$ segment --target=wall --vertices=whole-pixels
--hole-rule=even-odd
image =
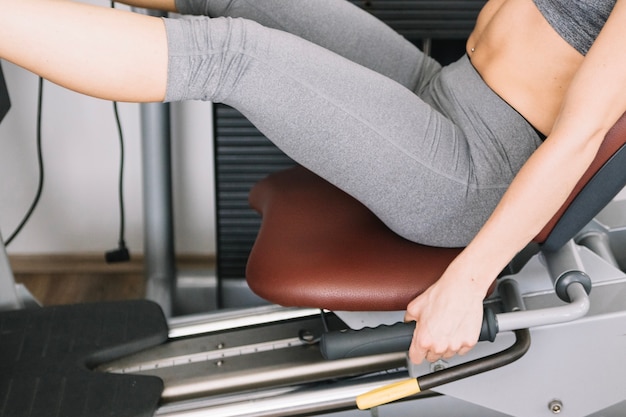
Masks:
[[[41,201],[29,223],[8,249],[9,254],[45,254],[103,252],[117,246],[119,224],[118,191],[119,144],[111,103],[77,94],[46,82],[44,88],[42,136],[46,179]],[[175,104],[172,108],[172,155],[174,167],[174,202],[177,252],[187,254],[211,254],[215,253],[211,107],[209,103],[189,102]],[[0,127],[0,229],[5,238],[13,231],[28,208],[35,194],[37,183],[36,135],[37,77],[3,60],[2,65],[12,102],[12,108]],[[126,171],[124,181],[126,204],[126,241],[132,253],[141,253],[143,249],[143,219],[139,109],[138,104],[119,104],[126,145]]]

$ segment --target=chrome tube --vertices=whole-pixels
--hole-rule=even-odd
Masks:
[[[296,387],[266,391],[259,393],[244,393],[221,400],[213,399],[166,405],[160,408],[154,416],[158,417],[231,417],[239,416],[254,417],[273,417],[307,415],[311,415],[356,408],[356,397],[361,394],[384,385],[402,381],[407,378],[407,373],[401,373],[401,376],[386,375],[363,379],[357,379],[346,382],[309,388]]]
[[[567,322],[575,320],[584,316],[588,313],[590,306],[589,297],[583,285],[576,281],[568,286],[567,291],[571,299],[571,303],[561,306],[533,310],[510,312],[496,315],[498,322],[498,328],[500,332]]]
[[[170,330],[169,335],[170,339],[215,332],[268,323],[278,322],[286,320],[314,316],[320,314],[320,309],[310,309],[288,308],[272,305],[254,308],[220,311],[213,313],[176,318],[172,318],[168,322]]]

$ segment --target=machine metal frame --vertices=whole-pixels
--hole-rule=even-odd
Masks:
[[[626,283],[624,245],[626,237],[626,200],[616,200],[557,255],[536,254],[519,272],[500,278],[500,286],[515,281],[527,309],[523,312],[502,312],[501,292],[497,291],[485,302],[498,313],[502,331],[493,343],[483,341],[467,356],[415,367],[408,364],[403,351],[330,361],[323,359],[315,342],[322,326],[319,309],[291,309],[272,306],[228,311],[170,320],[170,343],[101,367],[110,372],[134,372],[161,376],[165,380],[164,403],[156,415],[169,417],[212,416],[264,416],[317,415],[354,409],[356,396],[380,386],[446,369],[473,360],[478,360],[511,346],[513,337],[512,329],[530,327],[532,346],[522,358],[507,366],[437,387],[401,403],[378,407],[372,415],[381,415],[404,406],[405,410],[436,410],[446,403],[447,415],[471,415],[472,406],[482,415],[541,416],[618,416],[626,410],[626,397],[620,382],[626,369]],[[554,283],[560,276],[581,272],[591,278],[592,288],[589,296],[575,283],[570,292],[578,294],[570,305],[562,301],[554,290]],[[368,311],[366,320],[350,317],[345,321],[372,326],[390,321],[388,313],[378,320]],[[337,415],[351,415],[345,411]]]

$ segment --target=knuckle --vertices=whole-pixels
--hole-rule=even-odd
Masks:
[[[431,352],[440,356],[444,354],[448,351],[447,346],[440,344],[433,344],[429,349]]]
[[[419,349],[425,351],[432,351],[432,345],[430,341],[426,339],[420,338],[418,338],[416,342],[418,342],[416,344]]]

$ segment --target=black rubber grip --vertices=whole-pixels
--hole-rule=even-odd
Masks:
[[[320,348],[323,356],[330,360],[397,352],[407,351],[410,345],[415,327],[415,322],[400,323],[392,325],[384,325],[374,328],[365,328],[358,330],[349,330],[330,332],[323,334],[320,343]],[[485,308],[479,341],[494,341],[498,330],[497,319],[492,310]]]
[[[358,330],[350,330],[329,332],[322,335],[320,343],[320,348],[323,356],[327,359],[338,359],[396,352],[407,350],[410,345],[415,326],[415,322],[401,322],[390,326],[384,325],[374,328],[365,328]]]

